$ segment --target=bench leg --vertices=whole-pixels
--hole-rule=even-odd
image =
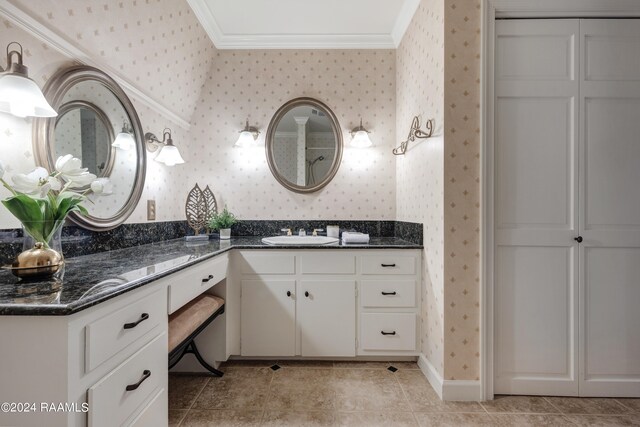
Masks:
[[[200,364],[209,371],[217,377],[221,377],[225,374],[223,372],[216,369],[207,363],[202,357],[198,350],[194,341],[191,341],[185,348],[182,352],[178,358],[169,365],[169,369],[173,368],[184,356],[184,355],[189,353],[194,355]]]

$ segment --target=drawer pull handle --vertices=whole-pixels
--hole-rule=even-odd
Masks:
[[[381,334],[386,336],[387,335],[396,335],[396,331],[389,332],[381,331]]]
[[[381,266],[386,268],[387,267],[396,267],[396,264],[395,263],[391,264],[386,264],[382,263]]]
[[[139,388],[139,387],[145,380],[151,376],[151,371],[149,370],[145,370],[143,371],[143,375],[142,377],[137,383],[129,385],[126,386],[126,391],[133,391]]]
[[[305,291],[305,297],[309,297],[310,295],[308,291]]]
[[[397,295],[397,291],[389,292],[382,291],[381,294],[386,296],[393,295]]]
[[[132,329],[136,327],[137,325],[146,320],[149,319],[149,314],[147,313],[142,313],[139,320],[135,322],[131,323],[125,323],[124,325],[124,329]]]
[[[202,280],[203,283],[207,283],[208,282],[215,277],[213,275],[209,275],[207,278],[203,279]]]
[[[291,291],[287,291],[286,295],[289,297],[291,297]]]

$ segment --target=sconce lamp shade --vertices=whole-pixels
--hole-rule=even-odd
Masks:
[[[133,149],[135,145],[135,141],[132,134],[123,130],[122,132],[117,135],[112,145],[114,147],[126,151]]]
[[[178,149],[173,143],[171,135],[171,131],[168,127],[163,130],[163,139],[161,142],[153,133],[146,133],[145,138],[146,146],[148,151],[153,152],[160,150],[154,160],[167,166],[174,166],[178,164],[184,164],[185,162]]]
[[[369,136],[369,131],[365,129],[362,125],[362,118],[359,126],[355,128],[351,131],[352,138],[350,146],[357,148],[367,148],[372,146],[373,144]]]
[[[28,69],[23,63],[23,53],[22,46],[16,42],[12,42],[7,45],[7,65],[5,69],[0,68],[0,112],[5,112],[21,118],[29,116],[34,117],[53,117],[57,116],[57,112],[49,105],[42,92],[36,83],[28,77]],[[13,44],[20,49],[9,50]]]
[[[238,139],[234,145],[234,147],[244,148],[257,146],[257,140],[259,133],[260,133],[256,127],[250,126],[247,117],[245,128],[240,131],[240,135]]]
[[[0,111],[8,113],[18,117],[54,117],[58,115],[49,104],[37,84],[32,80],[25,76],[17,74],[5,74],[0,77]]]
[[[126,151],[133,149],[135,146],[135,140],[133,136],[133,130],[126,120],[123,123],[122,131],[116,136],[116,138],[112,144],[113,147]]]
[[[243,148],[255,146],[256,145],[256,141],[252,133],[248,131],[242,131],[238,139],[234,145],[235,147],[239,147]]]
[[[177,147],[173,145],[166,145],[162,147],[159,153],[154,160],[158,162],[163,163],[167,166],[173,166],[177,164],[182,164],[186,162],[182,157]]]

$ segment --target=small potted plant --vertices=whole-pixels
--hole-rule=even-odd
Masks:
[[[211,230],[219,230],[220,238],[222,240],[226,240],[230,239],[231,233],[231,227],[238,222],[234,214],[228,211],[226,206],[221,213],[215,213],[212,217],[208,225]]]

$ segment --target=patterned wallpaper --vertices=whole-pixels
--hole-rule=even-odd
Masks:
[[[12,1],[19,7],[38,19],[51,30],[62,35],[66,34],[69,41],[96,56],[96,60],[110,64],[155,99],[167,100],[165,106],[180,115],[190,117],[209,69],[214,48],[186,2],[175,2],[171,0],[133,1],[126,2],[111,0],[102,3],[90,4],[67,0],[43,1],[37,3]],[[127,223],[146,222],[146,199],[155,199],[157,206],[157,221],[184,219],[183,204],[184,183],[189,181],[187,177],[188,169],[180,166],[169,168],[156,162],[148,161],[145,187],[140,203]],[[24,62],[29,68],[30,75],[41,87],[58,69],[72,64],[73,61],[3,18],[0,24],[0,40],[21,42],[25,52]],[[7,178],[17,172],[28,172],[35,167],[31,143],[32,119],[18,119],[6,114],[0,114],[0,159],[8,167]],[[133,102],[145,130],[160,134],[165,127],[171,127],[176,145],[189,143],[191,134],[132,97]],[[0,209],[0,229],[18,227],[19,223],[4,209]],[[7,191],[0,187],[0,197],[6,197]],[[6,55],[0,55],[0,62],[6,63]]]
[[[175,113],[188,120],[191,116],[207,73],[214,48],[212,43],[194,15],[186,1],[166,0],[110,0],[85,2],[73,0],[8,0],[46,26],[65,36],[67,40],[88,52],[98,61],[108,64],[128,80]]]
[[[445,0],[445,56],[444,73],[445,77],[444,190],[444,230],[445,326],[445,379],[474,380],[479,379],[479,290],[480,260],[479,256],[480,204],[480,104],[481,0]]]
[[[197,182],[202,185],[210,185],[221,205],[226,205],[242,219],[395,219],[395,160],[389,151],[395,143],[395,52],[391,50],[346,51],[342,50],[265,50],[225,51],[215,53],[212,68],[193,116],[193,138],[188,147],[189,187]],[[337,116],[344,135],[346,145],[341,166],[334,180],[319,192],[303,195],[291,192],[280,185],[271,174],[264,153],[264,136],[271,117],[280,106],[289,100],[301,96],[315,97],[328,104]],[[247,149],[234,148],[233,143],[248,116],[250,124],[260,128],[260,147]],[[375,147],[365,150],[350,148],[348,131],[358,124],[361,116],[365,126],[370,128]]]
[[[153,161],[148,161],[146,185],[140,203],[127,223],[146,222],[146,199],[156,199],[158,221],[182,219],[184,195],[195,182],[211,185],[222,205],[226,204],[242,218],[279,218],[394,219],[424,222],[425,258],[424,322],[423,351],[446,379],[474,379],[478,378],[479,238],[479,110],[480,0],[423,0],[398,50],[328,51],[216,51],[185,1],[163,0],[106,0],[100,3],[69,0],[10,0],[48,27],[116,69],[171,110],[192,121],[191,131],[183,130],[152,109],[133,100],[145,130],[159,134],[164,127],[172,127],[174,140],[189,164],[170,168]],[[345,149],[342,165],[334,181],[318,193],[300,196],[282,188],[272,176],[265,161],[264,148],[238,149],[231,147],[247,116],[261,131],[261,143],[271,116],[285,101],[300,96],[315,96],[335,110],[348,143],[348,130],[357,125],[361,115],[376,147],[368,150]],[[34,165],[31,147],[31,121],[0,114],[0,157],[8,167],[7,175],[32,169]],[[19,40],[25,48],[25,62],[33,79],[41,85],[59,68],[72,61],[5,20],[0,23],[0,40]],[[413,114],[436,119],[435,138],[414,143],[406,156],[394,158],[389,150],[405,137]],[[17,222],[4,210],[0,210],[0,228],[17,227]],[[0,198],[7,194],[0,188]]]
[[[422,352],[441,375],[444,375],[444,312],[444,276],[443,241],[444,237],[443,196],[444,185],[443,180],[444,153],[443,145],[444,75],[444,21],[443,0],[422,0],[396,54],[397,61],[396,138],[398,142],[406,139],[413,116],[420,115],[423,123],[432,117],[435,121],[434,137],[410,143],[407,154],[396,158],[397,191],[396,198],[398,220],[423,223],[424,243],[422,322]]]

